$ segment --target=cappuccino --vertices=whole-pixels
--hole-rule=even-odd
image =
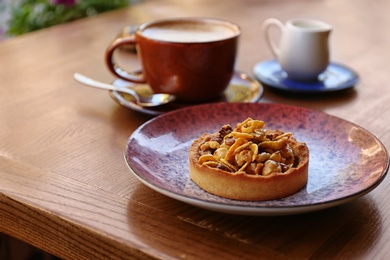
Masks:
[[[175,95],[180,102],[205,102],[219,97],[227,88],[234,72],[234,67],[240,31],[240,27],[230,22],[209,18],[171,18],[162,20],[153,21],[140,25],[134,35],[125,36],[118,38],[110,44],[106,51],[105,61],[108,68],[117,76],[129,81],[137,83],[147,83],[155,93],[166,93]],[[142,65],[142,72],[127,73],[115,60],[114,55],[115,48],[126,45],[132,46],[136,45],[137,53]]]
[[[159,23],[155,23],[142,29],[141,34],[145,37],[151,39],[160,41],[184,43],[191,43],[210,42],[223,40],[237,36],[240,32],[238,26],[222,21],[215,21],[211,23],[203,23],[205,22],[186,20],[188,21],[166,21]]]

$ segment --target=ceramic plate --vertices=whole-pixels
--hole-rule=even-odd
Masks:
[[[263,94],[263,88],[258,81],[244,73],[236,71],[233,76],[231,82],[221,98],[211,101],[214,102],[257,102]],[[110,95],[115,101],[124,106],[133,110],[147,114],[154,115],[159,115],[174,110],[188,106],[188,104],[180,103],[176,102],[156,108],[145,108],[138,105],[134,102],[135,100],[129,95],[128,95],[114,91],[109,91]],[[148,85],[136,85],[124,80],[118,79],[113,82],[115,86],[124,88],[129,87],[137,91],[140,95],[151,94],[152,91]]]
[[[318,111],[286,105],[253,103],[215,103],[185,108],[161,115],[147,122],[138,128],[129,139],[125,151],[125,159],[132,173],[143,183],[158,192],[170,197],[193,205],[211,210],[235,214],[256,215],[282,215],[302,213],[331,207],[351,201],[367,193],[376,187],[384,178],[387,172],[389,159],[386,149],[376,137],[361,127],[345,120]],[[266,128],[291,131],[298,141],[306,142],[310,150],[309,177],[307,186],[298,192],[288,197],[274,200],[250,202],[226,199],[207,193],[189,179],[188,156],[188,150],[192,141],[205,132],[213,133],[219,130],[222,125],[229,123],[234,127],[238,123],[248,118],[265,120]]]
[[[282,70],[278,62],[274,60],[267,61],[261,62],[254,66],[253,71],[259,81],[268,86],[277,90],[288,92],[305,93],[312,93],[310,94],[339,91],[354,87],[358,82],[359,78],[357,74],[352,70],[343,65],[331,62],[325,72],[319,75],[318,81],[312,82],[300,82],[291,80],[287,78],[287,74]]]

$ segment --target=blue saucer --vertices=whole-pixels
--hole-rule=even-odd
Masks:
[[[339,91],[354,87],[358,83],[359,79],[358,75],[352,70],[342,65],[331,62],[324,73],[320,74],[317,81],[305,82],[294,81],[287,78],[287,74],[282,70],[279,64],[276,60],[268,60],[256,64],[253,69],[256,78],[264,84],[275,89],[289,92],[302,93],[318,93]]]

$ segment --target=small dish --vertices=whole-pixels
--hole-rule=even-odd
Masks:
[[[210,101],[211,102],[226,102],[230,103],[239,102],[249,103],[258,101],[262,95],[264,90],[261,84],[256,80],[244,73],[236,71],[233,76],[231,82],[221,98]],[[136,104],[134,99],[129,95],[128,95],[114,91],[110,91],[110,96],[121,105],[139,112],[151,115],[158,115],[194,104],[188,103],[173,102],[173,103],[159,107],[149,108],[142,107]],[[116,79],[113,83],[113,85],[124,88],[127,87],[134,89],[139,95],[151,94],[152,92],[151,88],[146,84],[138,84],[136,85],[130,82],[120,79]]]
[[[279,64],[276,60],[269,60],[258,63],[254,66],[253,71],[257,79],[265,85],[272,88],[286,92],[305,93],[311,94],[338,91],[348,89],[354,87],[358,83],[359,79],[358,75],[351,69],[343,65],[331,62],[325,72],[319,75],[318,81],[310,82],[304,82],[294,81],[288,78],[286,73],[281,68]]]
[[[358,198],[369,192],[379,185],[386,175],[389,165],[388,153],[382,143],[371,133],[359,126],[347,121],[319,111],[298,107],[276,104],[248,103],[212,103],[184,108],[164,114],[150,120],[138,128],[129,138],[124,154],[127,163],[131,172],[143,183],[157,192],[186,203],[211,210],[235,214],[265,216],[298,214],[332,207],[343,204]],[[307,186],[291,196],[280,199],[265,201],[242,201],[226,199],[207,193],[194,183],[189,177],[188,150],[193,140],[205,132],[213,133],[219,130],[222,125],[229,123],[234,126],[248,117],[264,120],[268,129],[277,129],[292,132],[299,141],[306,142],[310,150],[309,173],[309,178]]]

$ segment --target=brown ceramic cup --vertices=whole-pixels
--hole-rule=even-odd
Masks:
[[[239,36],[241,32],[239,26],[227,21],[208,18],[173,18],[150,22],[140,25],[134,34],[118,37],[107,47],[105,58],[106,64],[110,71],[120,78],[137,83],[147,83],[155,93],[167,93],[176,95],[179,100],[186,102],[199,102],[216,98],[222,94],[227,87],[233,75]],[[135,45],[142,67],[141,73],[130,73],[125,71],[114,58],[114,52],[119,46]]]

